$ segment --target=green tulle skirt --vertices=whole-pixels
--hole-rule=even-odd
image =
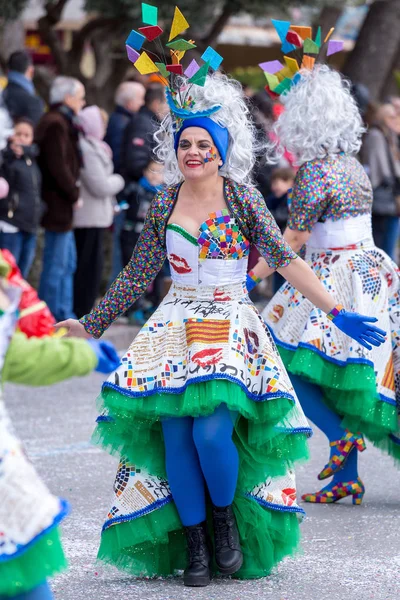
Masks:
[[[222,379],[190,384],[183,394],[165,393],[133,398],[123,394],[120,390],[105,386],[99,399],[99,408],[106,411],[113,421],[99,422],[92,439],[114,455],[125,457],[139,467],[158,477],[165,477],[165,455],[161,419],[170,417],[201,416],[211,415],[222,402],[237,415],[233,438],[239,453],[240,461],[239,477],[234,506],[244,554],[244,564],[237,576],[241,578],[265,577],[284,556],[293,554],[299,543],[299,513],[281,506],[275,511],[264,502],[258,502],[247,493],[270,477],[284,477],[297,461],[307,460],[308,456],[307,431],[293,432],[293,424],[298,421],[299,409],[290,399],[281,397],[262,402],[255,402],[235,383]],[[100,559],[138,576],[167,576],[186,567],[186,547],[183,529],[173,501],[143,516],[112,525],[103,531],[99,555]]]
[[[317,385],[323,389],[324,400],[331,409],[342,417],[342,427],[354,432],[362,432],[374,445],[387,452],[396,460],[400,460],[400,445],[396,444],[391,437],[392,433],[397,431],[398,425],[398,412],[396,406],[381,400],[376,389],[376,380],[373,366],[365,364],[349,364],[345,366],[339,366],[325,359],[312,350],[300,347],[293,351],[276,344],[288,372],[299,376]]]
[[[60,539],[59,527],[55,527],[42,536],[23,553],[16,558],[0,562],[0,596],[14,596],[31,590],[39,585],[49,577],[65,569],[67,564],[63,551]]]

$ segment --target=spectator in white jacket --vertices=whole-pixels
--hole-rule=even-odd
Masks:
[[[115,195],[124,188],[124,179],[114,172],[111,148],[103,140],[107,126],[108,114],[97,106],[91,106],[82,110],[79,115],[85,136],[81,141],[81,147],[83,158],[83,167],[80,174],[80,200],[74,214],[74,226],[77,254],[77,266],[74,282],[74,311],[78,318],[88,313],[92,309],[99,292],[104,260],[104,231],[112,225],[114,213]]]

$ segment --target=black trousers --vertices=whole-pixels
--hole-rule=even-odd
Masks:
[[[104,228],[80,228],[74,230],[76,244],[77,258],[77,267],[74,278],[74,311],[78,318],[80,318],[90,312],[94,305],[99,293],[104,262]]]

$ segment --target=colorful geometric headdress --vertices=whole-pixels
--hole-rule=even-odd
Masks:
[[[319,62],[325,57],[340,52],[343,48],[343,42],[330,39],[335,28],[330,29],[322,43],[321,27],[318,27],[314,40],[312,34],[312,27],[304,26],[293,26],[287,21],[271,20],[282,43],[281,49],[284,54],[284,64],[278,60],[264,62],[259,64],[264,73],[268,83],[265,88],[272,98],[276,98],[280,95],[285,93],[301,79],[300,69],[313,69],[315,64]]]
[[[216,105],[200,112],[195,110],[195,101],[191,94],[192,86],[204,86],[209,69],[216,71],[224,58],[209,46],[201,56],[202,64],[200,64],[194,59],[184,68],[181,62],[187,51],[196,48],[194,41],[184,39],[180,36],[190,25],[177,6],[175,9],[166,49],[163,48],[160,38],[164,31],[158,24],[158,8],[142,2],[142,20],[145,26],[138,28],[138,31],[132,30],[126,41],[126,46],[128,58],[142,75],[158,73],[166,87],[166,93],[168,104],[175,121],[175,130],[179,128],[183,120],[191,118],[209,116],[219,110],[220,105]],[[146,42],[153,42],[153,50],[143,50],[142,46]]]

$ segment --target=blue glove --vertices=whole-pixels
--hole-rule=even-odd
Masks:
[[[252,291],[253,288],[262,280],[253,275],[252,277],[253,272],[251,270],[248,274],[247,272],[246,283],[247,290],[248,292]]]
[[[114,346],[112,343],[106,341],[102,341],[91,339],[87,340],[89,344],[92,348],[95,353],[98,360],[96,371],[104,374],[108,374],[112,372],[117,369],[120,364],[120,359]]]
[[[386,341],[386,332],[370,324],[371,323],[377,322],[378,319],[374,317],[367,317],[358,313],[348,312],[343,309],[331,319],[336,326],[347,335],[369,350],[373,349],[371,345],[378,347]]]

